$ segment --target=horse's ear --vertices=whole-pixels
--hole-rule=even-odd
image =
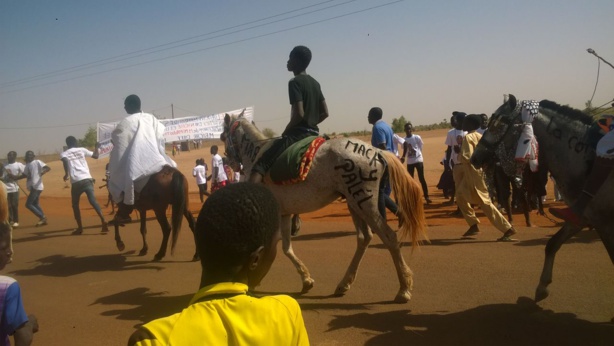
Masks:
[[[230,122],[230,117],[228,113],[226,113],[224,118],[224,122],[226,126],[229,126]]]
[[[241,112],[238,117],[240,118],[244,117],[244,113],[246,109],[244,108]]]
[[[517,103],[517,99],[516,98],[513,94],[509,94],[508,104],[509,104],[512,110],[516,108]]]

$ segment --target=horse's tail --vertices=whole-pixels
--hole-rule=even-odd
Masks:
[[[175,247],[181,227],[184,210],[188,208],[188,195],[187,191],[188,187],[185,177],[182,173],[177,170],[173,172],[171,183],[171,189],[173,197],[172,204],[172,216],[171,220],[172,225],[171,244],[171,255],[173,255]]]
[[[428,241],[428,236],[426,230],[426,221],[424,213],[423,196],[422,188],[409,174],[402,163],[392,152],[382,150],[381,152],[387,164],[392,191],[393,191],[399,208],[398,216],[402,222],[399,231],[402,239],[408,236],[411,238],[412,247],[416,247],[419,243],[418,242],[421,237]]]
[[[9,217],[8,212],[8,205],[7,192],[4,183],[0,182],[0,222],[8,222]]]

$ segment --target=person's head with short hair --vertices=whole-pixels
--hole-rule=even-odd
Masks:
[[[29,163],[30,162],[34,160],[35,155],[33,151],[32,150],[28,150],[25,154],[25,161]]]
[[[466,114],[467,113],[456,111],[455,111],[452,113],[455,119],[454,123],[453,125],[455,129],[460,130],[462,129],[464,118],[465,120]]]
[[[375,107],[371,108],[368,114],[368,120],[369,124],[374,124],[383,117],[383,112],[381,108],[379,107]]]
[[[287,63],[287,69],[292,72],[296,75],[300,73],[305,71],[309,65],[312,57],[312,54],[309,48],[305,46],[295,46],[290,53],[288,62]]]
[[[411,122],[407,122],[404,126],[404,130],[406,134],[408,137],[412,135],[413,127],[412,123]]]
[[[73,136],[68,136],[65,140],[66,144],[68,148],[68,149],[77,147],[78,145],[78,140]]]
[[[488,117],[486,114],[482,113],[483,114],[480,114],[482,121],[481,125],[481,129],[486,129],[488,126],[488,122],[489,118]]]
[[[216,283],[229,281],[246,283],[251,289],[257,286],[268,272],[275,258],[277,244],[281,237],[280,230],[280,213],[279,206],[271,192],[261,184],[244,182],[230,185],[211,195],[205,202],[199,214],[195,228],[196,246],[201,259],[202,270],[201,287]]]
[[[133,94],[128,96],[127,96],[124,102],[124,108],[128,114],[132,114],[136,113],[141,112],[141,101],[140,99],[137,95]]]
[[[471,114],[465,117],[464,118],[462,128],[465,131],[472,132],[476,130],[480,127],[482,121],[482,117],[478,114]]]
[[[14,163],[17,155],[15,151],[9,151],[7,155],[7,160],[9,164]]]
[[[210,153],[213,155],[216,155],[218,152],[218,146],[216,145],[212,145],[210,149]]]

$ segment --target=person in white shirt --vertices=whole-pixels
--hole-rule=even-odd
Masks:
[[[403,146],[403,154],[401,158],[401,162],[406,163],[409,174],[414,178],[414,171],[417,170],[419,180],[421,184],[426,203],[428,204],[432,203],[429,197],[428,188],[425,180],[422,150],[423,146],[423,142],[420,136],[412,133],[413,129],[411,122],[406,123],[404,128],[406,135]]]
[[[394,154],[399,158],[400,158],[398,149],[399,145],[403,146],[405,141],[405,139],[395,133],[393,135],[393,144]]]
[[[33,151],[26,151],[25,158],[26,163],[24,171],[17,179],[27,178],[26,186],[29,192],[25,206],[40,219],[36,226],[40,226],[47,225],[47,219],[39,203],[40,196],[44,188],[42,176],[51,170],[43,161],[35,160]]]
[[[488,117],[487,115],[482,113],[483,114],[480,114],[481,119],[481,123],[479,128],[475,131],[483,135],[486,130],[487,130],[488,124]]]
[[[445,144],[447,145],[446,154],[446,161],[448,162],[448,166],[443,169],[451,169],[455,185],[460,181],[462,172],[459,166],[456,170],[454,167],[461,164],[458,155],[459,154],[463,139],[467,132],[462,130],[462,123],[467,113],[455,111],[451,119],[451,123],[454,128],[448,131]],[[455,191],[450,199],[450,203],[454,204],[454,199]],[[460,210],[457,209],[456,213],[460,215]]]
[[[115,221],[119,224],[131,221],[130,214],[134,207],[136,195],[147,183],[150,176],[158,172],[166,165],[177,167],[176,163],[166,155],[165,150],[164,125],[152,115],[141,111],[141,99],[135,94],[127,96],[124,102],[124,109],[129,115],[120,122],[112,133],[113,148],[110,155],[109,165],[110,177],[108,184],[109,190],[114,200],[118,205],[118,212],[115,217]]]
[[[228,178],[225,171],[222,157],[218,153],[218,145],[213,145],[210,150],[210,152],[212,155],[212,178],[211,193],[212,193],[227,185],[228,182]]]
[[[67,181],[70,179],[71,185],[71,194],[72,206],[74,217],[77,223],[77,228],[71,233],[74,235],[79,235],[83,233],[83,228],[79,204],[81,195],[85,193],[90,204],[94,209],[101,220],[103,233],[108,232],[108,226],[103,215],[100,207],[94,195],[94,183],[85,157],[90,157],[97,159],[99,155],[97,146],[94,152],[82,147],[77,147],[78,143],[77,139],[73,136],[68,136],[66,139],[67,150],[60,154],[64,169],[65,174],[62,180]]]
[[[3,176],[3,181],[6,186],[9,210],[9,224],[14,228],[19,227],[19,216],[18,212],[19,202],[19,196],[20,188],[16,180],[16,178],[22,175],[25,169],[25,165],[20,162],[16,162],[16,151],[10,151],[7,155],[7,160],[8,162],[5,166],[5,173]]]
[[[203,158],[201,158],[196,160],[196,165],[193,169],[193,177],[195,177],[197,185],[199,189],[199,194],[201,203],[205,202],[204,201],[204,195],[210,196],[210,194],[207,190],[207,166]]]

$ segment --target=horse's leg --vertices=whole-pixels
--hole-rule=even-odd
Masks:
[[[531,223],[530,216],[531,207],[530,204],[530,195],[526,189],[522,188],[518,190],[521,201],[523,214],[524,214],[525,220],[527,227],[533,227],[533,224]]]
[[[140,224],[140,232],[142,236],[143,244],[143,246],[139,253],[139,256],[143,256],[147,254],[148,250],[148,246],[146,238],[147,231],[146,224],[146,210],[139,210]]]
[[[115,237],[116,245],[119,251],[123,251],[125,249],[125,245],[122,240],[119,231],[120,224],[115,218],[112,223],[113,223],[115,230]],[[118,212],[124,205],[123,203],[119,203],[117,204],[118,208]],[[117,219],[117,214],[116,217]]]
[[[401,245],[397,237],[397,233],[387,224],[385,219],[381,215],[378,210],[377,206],[374,202],[373,205],[363,209],[363,213],[368,224],[373,231],[378,234],[384,244],[388,249],[391,255],[397,274],[400,285],[400,287],[394,301],[398,303],[407,303],[411,298],[411,294],[410,292],[413,287],[413,274],[410,268],[406,263],[401,253]]]
[[[538,302],[548,297],[549,293],[547,286],[552,282],[552,274],[555,256],[557,252],[564,243],[581,230],[581,228],[574,226],[570,223],[565,223],[563,227],[548,241],[545,250],[545,258],[540,280],[535,293],[535,301]]]
[[[183,214],[187,221],[190,229],[193,235],[195,247],[197,242],[195,228],[195,221],[193,216],[189,210],[185,208]],[[198,249],[195,249],[195,253],[192,259],[192,261],[198,261],[200,258],[198,253]]]
[[[358,268],[363,257],[373,236],[367,224],[353,208],[349,207],[352,218],[357,234],[357,247],[353,258],[344,276],[338,285],[335,291],[335,295],[342,295],[350,289],[351,285],[355,280]]]
[[[167,246],[168,248],[168,242],[171,231],[171,227],[166,216],[166,212],[167,206],[163,207],[154,208],[154,210],[157,220],[160,225],[163,235],[161,246],[158,252],[154,257],[154,261],[159,261],[165,257]]]
[[[284,253],[291,261],[300,275],[303,285],[301,293],[305,293],[312,289],[314,281],[311,277],[308,269],[300,259],[294,254],[291,243],[291,219],[292,215],[283,215],[281,219],[282,247]]]

